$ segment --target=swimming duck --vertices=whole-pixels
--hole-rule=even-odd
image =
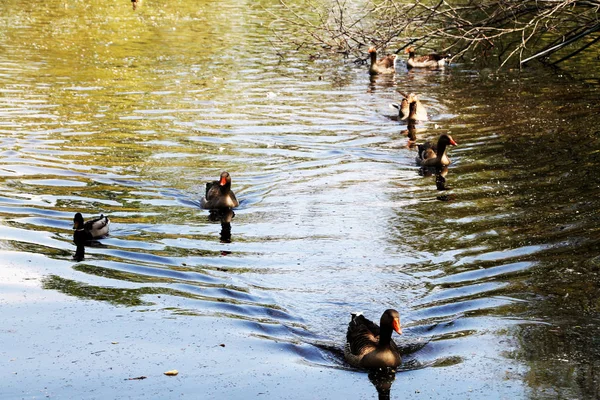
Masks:
[[[207,209],[215,209],[232,208],[237,207],[239,203],[235,195],[231,190],[231,178],[229,172],[222,172],[219,181],[214,181],[206,184],[206,192],[205,196],[201,201],[202,208]]]
[[[369,369],[390,367],[394,368],[401,364],[401,358],[397,346],[391,338],[393,330],[400,334],[402,334],[398,311],[391,309],[387,309],[382,315],[380,321],[380,327],[359,313],[353,313],[351,321],[349,324],[347,334],[347,341],[344,353],[346,360],[351,366]]]
[[[422,166],[433,167],[447,166],[451,162],[446,153],[448,145],[456,146],[457,144],[450,135],[444,134],[439,137],[437,144],[434,144],[430,142],[418,145],[418,155],[416,159],[417,163]]]
[[[397,55],[393,54],[391,55],[387,55],[377,61],[377,52],[375,47],[370,47],[368,51],[370,58],[369,75],[386,74],[395,74],[395,66]]]
[[[442,56],[438,54],[434,53],[427,55],[415,57],[414,47],[410,46],[405,49],[405,53],[409,54],[409,57],[407,61],[407,68],[438,68],[443,67],[446,63],[446,59],[451,55]]]
[[[91,240],[103,237],[107,235],[109,231],[110,220],[102,214],[101,216],[84,222],[83,215],[79,212],[75,214],[73,221],[74,221],[73,229],[75,230],[74,241],[76,236],[82,240]]]
[[[78,212],[74,215],[74,220],[73,230],[74,228],[73,240],[76,246],[76,252],[73,257],[77,261],[81,261],[84,259],[85,251],[85,243],[94,239],[103,237],[107,235],[109,231],[110,220],[103,215],[88,221],[84,222],[82,214]]]
[[[427,110],[426,110],[425,106],[421,103],[416,94],[412,93],[407,94],[400,92],[403,98],[400,104],[395,103],[391,103],[390,106],[399,110],[399,117],[402,121],[406,119],[416,121],[424,121],[428,120]],[[415,104],[415,108],[413,113],[411,115],[411,110],[410,106],[414,103]]]

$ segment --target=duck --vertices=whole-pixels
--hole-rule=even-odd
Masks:
[[[347,331],[347,341],[344,352],[345,358],[348,363],[354,367],[367,369],[388,368],[395,368],[399,366],[401,362],[401,357],[397,346],[391,338],[393,330],[402,335],[399,312],[393,309],[388,309],[382,315],[380,321],[380,326],[367,319],[360,313],[353,313]]]
[[[85,254],[85,244],[94,239],[101,238],[107,235],[109,231],[109,226],[110,222],[109,218],[104,216],[103,214],[99,217],[94,218],[85,222],[81,213],[75,213],[74,220],[73,230],[74,228],[73,240],[76,246],[76,251],[73,257],[76,261],[83,261]]]
[[[444,67],[447,61],[446,61],[451,55],[442,56],[438,54],[434,53],[427,55],[415,57],[415,51],[414,47],[410,46],[405,49],[405,53],[409,54],[409,57],[407,61],[407,68],[440,68]]]
[[[225,171],[220,174],[220,180],[207,183],[205,196],[201,201],[201,207],[204,209],[220,209],[233,208],[237,207],[239,203],[233,191],[231,191],[231,175]]]
[[[370,58],[369,75],[388,74],[394,74],[397,55],[393,54],[389,54],[382,58],[377,61],[377,52],[375,47],[370,47],[368,51]]]
[[[424,105],[420,101],[417,95],[413,93],[406,94],[401,92],[400,93],[403,97],[403,98],[400,104],[396,103],[391,103],[390,106],[398,110],[399,114],[399,118],[402,120],[423,121],[427,121],[428,119],[427,111]],[[411,112],[411,106],[414,102],[414,111]]]
[[[430,142],[418,145],[418,154],[416,160],[418,165],[429,167],[440,167],[449,165],[451,162],[446,154],[448,145],[456,146],[457,144],[449,134],[442,134],[439,138],[437,144],[434,144]]]
[[[109,218],[103,215],[84,222],[83,215],[79,212],[75,214],[73,221],[74,221],[73,229],[75,230],[74,237],[75,242],[77,243],[76,237],[80,240],[91,240],[104,237],[109,233],[109,226],[110,222]]]

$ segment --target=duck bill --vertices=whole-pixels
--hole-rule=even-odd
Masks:
[[[450,139],[450,144],[454,146],[458,145],[457,144],[457,142],[455,142],[451,137]]]
[[[402,334],[402,330],[399,319],[394,319],[392,324],[393,328],[398,334]]]
[[[74,230],[78,229],[79,225],[79,224],[78,222],[74,222],[73,229],[76,229]]]
[[[220,186],[224,186],[227,182],[226,178],[225,177],[221,177],[220,182]]]

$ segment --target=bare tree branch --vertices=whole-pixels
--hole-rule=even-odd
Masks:
[[[599,23],[600,0],[416,0],[408,4],[392,0],[367,0],[361,7],[347,0],[324,0],[316,5],[309,0],[309,11],[280,0],[283,12],[277,16],[280,23],[271,26],[277,38],[305,47],[351,55],[364,60],[367,46],[373,45],[378,48],[396,47],[396,54],[409,45],[416,44],[426,49],[427,43],[436,43],[444,52],[451,51],[455,53],[454,59],[467,57],[493,59],[492,55],[498,58],[500,67],[512,63],[523,65],[542,51],[548,55],[599,30],[595,28]],[[543,49],[549,43],[553,44],[549,48]],[[582,50],[591,46],[586,45]]]

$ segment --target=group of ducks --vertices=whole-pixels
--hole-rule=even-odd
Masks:
[[[436,53],[416,57],[414,47],[410,46],[403,51],[410,56],[407,58],[407,68],[439,68],[444,67],[450,55],[443,56]],[[369,72],[371,75],[386,74],[391,74],[395,73],[395,69],[397,58],[397,54],[389,54],[377,60],[377,52],[375,47],[370,47],[368,51],[370,58],[370,63]]]
[[[348,327],[344,352],[346,361],[352,366],[365,369],[396,368],[402,363],[399,349],[392,339],[393,331],[402,334],[399,312],[393,309],[388,309],[381,316],[379,326],[359,313],[353,313]],[[418,150],[416,160],[417,164],[426,168],[441,168],[450,164],[450,160],[447,156],[447,147],[458,145],[449,134],[442,134],[436,143],[429,142],[417,145]],[[403,98],[400,104],[391,104],[398,111],[400,120],[406,120],[410,128],[418,121],[426,121],[428,118],[426,109],[414,93],[407,94],[401,93]],[[407,61],[407,68],[440,68],[445,66],[448,56],[433,54],[416,57],[414,47],[410,46],[405,49],[405,53],[409,55]],[[369,75],[395,74],[397,57],[394,53],[377,60],[377,50],[372,46],[368,51],[370,58]]]
[[[449,134],[442,134],[436,143],[428,142],[417,146],[418,150],[416,160],[419,165],[425,167],[443,167],[450,164],[450,160],[447,156],[447,147],[458,145]],[[429,118],[425,107],[420,101],[417,95],[412,93],[407,94],[401,93],[403,98],[400,104],[394,103],[390,105],[398,111],[400,120],[406,120],[409,126],[413,126],[418,121],[425,121]],[[427,55],[416,57],[414,48],[411,46],[405,49],[405,53],[409,54],[407,61],[407,68],[439,68],[444,67],[449,56],[443,56],[434,53]],[[394,74],[396,71],[396,65],[397,55],[389,54],[377,60],[377,52],[374,46],[368,49],[370,60],[369,72],[371,75],[388,74]]]
[[[344,351],[346,361],[352,366],[365,369],[396,368],[401,364],[401,357],[398,348],[392,339],[392,331],[402,334],[399,312],[388,308],[381,317],[379,326],[359,313],[353,313],[347,331],[347,341]],[[238,206],[239,202],[231,188],[231,175],[227,172],[221,172],[220,179],[206,184],[205,196],[201,200],[201,208],[211,210],[230,210]],[[74,239],[77,249],[74,259],[83,260],[85,243],[108,235],[110,220],[103,215],[85,222],[80,212],[74,216]],[[444,167],[451,163],[446,154],[448,146],[457,144],[450,135],[442,134],[436,145],[429,142],[418,146],[417,163],[424,167]],[[418,120],[427,120],[427,111],[415,94],[402,94],[403,98],[400,104],[392,104],[399,111],[399,118],[413,124]],[[447,58],[434,54],[416,57],[412,46],[404,51],[410,55],[406,63],[409,68],[438,68],[445,65]],[[370,75],[395,73],[396,55],[388,55],[378,61],[375,48],[371,46],[369,53],[371,61],[369,71]]]

